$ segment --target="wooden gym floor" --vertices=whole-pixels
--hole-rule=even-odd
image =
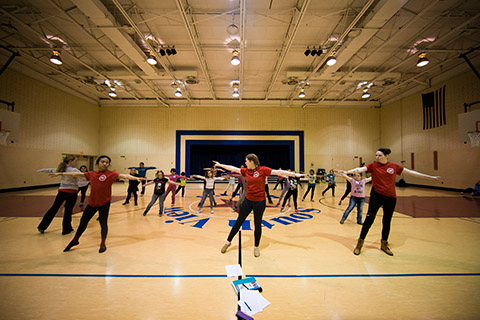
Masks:
[[[36,228],[42,215],[50,207],[56,194],[56,188],[0,194],[0,319],[235,319],[236,299],[231,283],[234,279],[225,277],[225,265],[238,264],[238,236],[226,254],[219,253],[235,217],[222,193],[227,184],[217,184],[215,213],[210,215],[209,200],[201,214],[194,213],[203,185],[188,183],[185,198],[177,197],[176,206],[170,206],[170,195],[165,202],[166,214],[160,218],[156,204],[145,218],[141,213],[151,199],[152,187],[148,187],[144,197],[139,197],[139,205],[122,205],[127,188],[124,183],[114,184],[114,195],[109,218],[108,251],[98,254],[100,239],[99,224],[92,219],[78,246],[66,253],[62,252],[73,235],[61,236],[61,212],[43,235]],[[393,219],[390,243],[394,256],[390,257],[380,251],[381,211],[370,231],[361,255],[355,256],[352,252],[361,227],[355,223],[356,211],[352,212],[344,225],[338,223],[349,199],[338,205],[345,184],[339,184],[334,198],[329,190],[324,199],[318,200],[325,185],[317,185],[315,202],[299,201],[299,215],[291,209],[284,213],[272,206],[267,207],[265,214],[260,258],[253,257],[253,222],[244,224],[242,234],[243,269],[246,274],[255,276],[264,290],[262,295],[272,304],[253,317],[259,320],[270,319],[480,319],[480,258],[478,246],[480,242],[480,204],[478,199],[464,198],[459,193],[413,188],[398,188],[399,203]],[[76,213],[73,219],[74,229],[78,226],[81,213]],[[272,194],[277,197],[281,191],[275,190]],[[364,218],[368,207],[365,203]]]

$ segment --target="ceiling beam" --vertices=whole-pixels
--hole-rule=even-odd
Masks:
[[[288,53],[298,30],[301,22],[304,17],[309,4],[311,0],[305,0],[302,5],[297,17],[289,26],[287,30],[286,37],[284,44],[281,51],[274,68],[273,74],[264,99],[267,101],[275,85]]]

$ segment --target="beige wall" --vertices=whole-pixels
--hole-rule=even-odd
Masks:
[[[100,107],[51,87],[18,73],[7,70],[0,76],[0,99],[15,102],[15,111],[21,114],[19,141],[15,143],[0,147],[0,189],[40,185],[55,183],[59,179],[53,179],[44,174],[36,173],[36,169],[48,167],[56,167],[61,160],[61,153],[78,153],[82,150],[87,154],[99,154],[98,146],[100,122]]]
[[[343,168],[358,166],[358,159],[352,158],[356,155],[373,160],[374,151],[379,142],[379,109],[335,109],[261,108],[207,108],[125,108],[103,107],[101,111],[102,118],[100,150],[112,156],[113,163],[120,163],[119,168],[123,170],[132,165],[137,165],[139,161],[167,170],[175,164],[176,130],[303,130],[305,139],[305,167],[308,171],[312,162],[315,168],[332,168],[338,164]]]
[[[480,100],[480,82],[472,72],[468,72],[431,88],[382,107],[380,120],[381,126],[381,145],[392,149],[390,160],[400,164],[403,159],[407,168],[411,168],[411,152],[415,157],[415,170],[432,175],[438,175],[442,177],[443,184],[433,181],[405,176],[405,180],[410,183],[457,188],[472,187],[480,178],[480,148],[473,148],[468,144],[461,143],[458,139],[458,114],[464,113],[464,102],[471,102]],[[446,107],[446,125],[428,130],[423,130],[423,111],[421,93],[430,92],[444,85],[446,85],[445,103]],[[438,151],[438,170],[433,169],[433,151]]]
[[[0,78],[0,99],[16,102],[15,111],[21,113],[21,127],[20,138],[17,143],[0,147],[0,189],[49,184],[57,181],[34,171],[39,168],[56,166],[61,159],[61,153],[79,154],[80,150],[90,155],[108,154],[113,158],[112,169],[126,173],[126,168],[141,161],[168,171],[175,163],[175,148],[176,130],[303,130],[305,139],[305,169],[314,168],[354,168],[360,163],[354,156],[362,157],[365,163],[373,162],[375,150],[382,145],[393,150],[391,161],[398,163],[406,159],[405,166],[410,167],[410,153],[415,152],[415,170],[442,176],[444,184],[406,177],[407,182],[460,188],[472,185],[479,177],[479,149],[458,143],[457,132],[457,114],[463,111],[463,101],[479,101],[479,81],[468,73],[446,82],[447,126],[422,131],[421,95],[418,93],[378,109],[368,108],[275,108],[269,107],[231,108],[207,107],[195,108],[99,107],[12,71],[6,71]],[[433,151],[439,151],[439,171],[433,171]],[[154,175],[150,170],[149,177]]]

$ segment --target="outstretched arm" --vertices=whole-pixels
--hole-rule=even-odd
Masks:
[[[219,167],[237,173],[241,173],[240,168],[234,166],[222,164],[216,161],[212,161],[215,163],[215,167]]]
[[[421,173],[410,169],[404,168],[402,172],[412,176],[429,179],[438,180],[440,179],[440,176],[433,176]]]
[[[304,173],[303,174],[299,173],[296,173],[284,170],[272,170],[271,175],[292,176],[290,177],[302,177],[308,175]]]
[[[137,177],[133,176],[129,174],[119,174],[118,179],[129,180],[135,180],[139,181],[146,180],[145,178]]]
[[[341,170],[334,170],[339,176],[347,180],[349,180],[352,178],[350,177],[346,174],[345,175],[345,171]]]
[[[190,176],[198,179],[206,180],[205,179],[205,177],[198,175],[192,175]]]
[[[84,173],[79,171],[78,172],[72,171],[68,172],[54,172],[49,174],[52,176],[63,176],[80,177],[85,177]]]
[[[348,174],[352,174],[357,172],[359,173],[363,172],[367,172],[367,170],[368,170],[366,166],[362,167],[358,167],[347,171],[339,171],[339,173]]]

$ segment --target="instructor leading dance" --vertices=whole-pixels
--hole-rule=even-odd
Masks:
[[[247,189],[245,199],[241,205],[238,217],[227,238],[226,242],[220,252],[225,253],[230,245],[232,240],[251,211],[253,210],[254,214],[254,236],[255,240],[254,249],[254,256],[259,258],[260,254],[259,248],[262,230],[262,218],[266,205],[265,182],[265,178],[271,175],[279,175],[286,176],[301,177],[305,175],[281,170],[274,170],[265,166],[261,166],[258,157],[254,154],[247,154],[245,161],[246,168],[238,168],[234,166],[221,164],[215,161],[215,167],[220,167],[233,172],[239,173],[246,177]]]

